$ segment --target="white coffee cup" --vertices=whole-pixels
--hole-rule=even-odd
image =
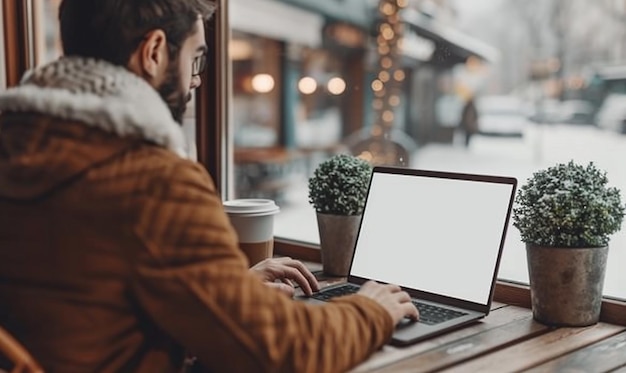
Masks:
[[[274,236],[274,215],[279,212],[279,208],[272,199],[236,199],[224,202],[224,208],[238,236],[239,246],[248,259],[250,267],[265,259],[273,256]]]

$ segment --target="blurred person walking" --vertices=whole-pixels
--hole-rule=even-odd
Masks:
[[[464,140],[465,147],[469,147],[470,142],[473,135],[479,132],[478,112],[476,107],[475,98],[471,95],[465,102],[461,114],[461,120],[458,126],[463,130],[465,142]]]

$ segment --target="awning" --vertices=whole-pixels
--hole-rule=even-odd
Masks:
[[[372,11],[376,6],[372,1],[362,0],[279,0],[283,2],[293,4],[321,15],[333,20],[343,21],[362,28],[365,30],[369,30],[372,24]]]
[[[626,65],[618,65],[614,66],[605,66],[601,68],[597,69],[597,74],[601,79],[606,80],[622,80],[626,79]]]
[[[464,34],[458,30],[440,23],[414,9],[405,9],[401,14],[402,19],[408,27],[405,30],[405,36],[408,40],[413,41],[413,39],[422,40],[420,44],[422,48],[428,50],[428,45],[427,41],[431,41],[431,52],[430,57],[427,61],[436,65],[448,67],[460,63],[464,63],[470,56],[474,56],[491,63],[498,61],[500,54],[499,50],[489,45],[482,41]],[[406,54],[410,56],[416,52],[409,49],[415,43],[408,43]],[[425,56],[424,51],[418,51],[420,55]],[[424,40],[420,38],[429,39]]]
[[[295,6],[275,1],[265,0],[229,0],[230,27],[234,30],[241,31],[270,38],[313,47],[318,47],[322,42],[322,28],[324,24],[324,18],[320,15]]]
[[[370,1],[358,0],[324,1],[298,0],[229,0],[230,25],[233,29],[284,41],[316,47],[322,44],[322,29],[327,19],[338,20],[360,27],[364,30],[373,31],[377,23],[372,17],[376,14]],[[450,67],[456,64],[465,62],[471,55],[491,63],[496,62],[501,54],[497,49],[477,39],[464,34],[455,28],[445,25],[412,8],[406,8],[401,13],[401,18],[405,22],[404,53],[406,57],[444,67]]]

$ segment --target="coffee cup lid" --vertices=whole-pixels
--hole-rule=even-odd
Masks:
[[[236,214],[240,216],[259,216],[275,214],[280,210],[273,200],[267,199],[234,199],[236,200],[225,201],[224,204],[225,211],[230,214]]]

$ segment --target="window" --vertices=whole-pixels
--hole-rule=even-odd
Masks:
[[[5,56],[5,52],[4,48],[0,48],[0,89],[4,89],[7,87],[6,78]],[[0,20],[4,20],[3,9],[3,4],[0,3]],[[4,40],[4,27],[0,27],[0,40]]]
[[[516,176],[521,184],[536,170],[573,159],[582,163],[592,161],[608,172],[609,182],[620,189],[626,199],[626,178],[621,163],[626,147],[626,113],[622,104],[626,95],[626,5],[625,1],[564,0],[538,0],[521,2],[513,0],[444,0],[378,1],[230,0],[230,50],[233,66],[232,129],[234,133],[234,165],[229,171],[233,174],[235,197],[264,197],[276,199],[281,208],[274,227],[278,237],[315,244],[319,242],[315,213],[308,203],[307,180],[318,163],[340,151],[372,158],[372,135],[383,130],[394,147],[390,153],[378,154],[377,163],[423,168]],[[619,266],[626,261],[626,227],[612,237],[604,290],[605,296],[626,299],[626,276]],[[525,251],[516,229],[510,226],[500,273],[502,279],[527,283]],[[479,115],[475,129],[462,126],[463,108],[471,99]],[[394,81],[385,92],[381,93],[379,84]]]
[[[62,53],[58,20],[58,10],[61,0],[53,0],[51,1],[36,1],[32,2],[33,6],[33,12],[34,28],[33,26],[35,51],[35,65],[42,65],[57,59]]]

